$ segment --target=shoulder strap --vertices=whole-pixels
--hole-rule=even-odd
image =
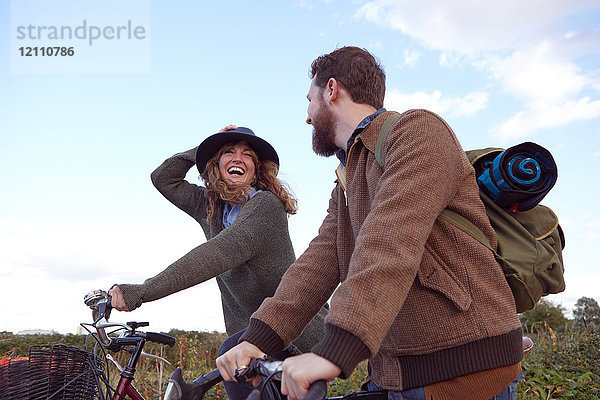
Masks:
[[[394,112],[388,116],[384,122],[381,128],[377,139],[375,151],[375,156],[377,161],[381,168],[385,167],[384,166],[384,162],[382,152],[385,138],[395,121],[399,118],[400,114]]]
[[[494,254],[497,259],[500,257],[492,247],[487,239],[480,229],[468,220],[452,210],[446,208],[441,212],[440,217],[441,218],[468,234],[489,249]],[[387,134],[397,119],[401,115],[397,113],[393,113],[386,118],[380,130],[378,138],[376,143],[375,154],[376,159],[381,168],[384,168],[384,162],[382,152],[384,142]],[[344,175],[344,182],[345,180],[345,173]]]
[[[486,247],[493,252],[496,258],[500,258],[496,251],[492,247],[487,239],[480,229],[478,228],[471,222],[457,213],[447,208],[440,213],[440,218],[443,219],[468,234]]]

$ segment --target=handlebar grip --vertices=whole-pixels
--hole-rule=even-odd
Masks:
[[[146,332],[145,336],[147,341],[150,341],[156,343],[168,345],[168,346],[173,347],[176,341],[177,340],[173,337],[164,334],[152,332]]]
[[[305,400],[322,400],[326,397],[328,387],[327,386],[327,382],[324,380],[319,380],[312,383],[304,399]]]
[[[260,400],[261,396],[261,392],[259,389],[255,388],[256,389],[253,389],[251,393],[247,396],[246,400]]]
[[[211,387],[217,384],[222,381],[223,381],[223,379],[218,369],[215,369],[204,375],[204,378],[209,382]]]

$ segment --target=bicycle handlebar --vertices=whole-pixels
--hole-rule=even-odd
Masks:
[[[259,375],[267,380],[281,374],[282,370],[282,361],[276,361],[266,357],[262,359],[252,359],[248,367],[238,372],[235,377],[238,382],[242,382],[254,376]],[[322,400],[326,397],[327,391],[327,382],[324,380],[320,380],[312,383],[309,388],[304,400]],[[250,394],[247,398],[247,400],[260,400],[262,389],[256,388]]]
[[[327,392],[327,382],[324,380],[318,380],[320,381],[313,382],[310,386],[306,395],[303,400],[321,400],[325,399]],[[261,391],[258,389],[254,389],[248,396],[246,400],[260,400],[261,396]]]
[[[168,345],[169,347],[173,347],[176,341],[177,340],[173,337],[164,334],[152,332],[146,332],[145,334],[147,342],[148,341],[153,342],[155,343]]]
[[[94,322],[91,324],[84,324],[94,327],[97,332],[100,342],[106,347],[110,347],[115,343],[116,339],[110,338],[106,332],[106,328],[117,327],[125,330],[124,335],[139,337],[151,342],[167,345],[173,347],[175,343],[176,339],[168,335],[152,332],[145,332],[135,331],[139,327],[148,326],[148,322],[127,322],[126,324],[120,323],[108,322],[112,308],[111,297],[106,291],[100,290],[95,290],[88,293],[84,298],[84,303],[92,309],[92,315]]]

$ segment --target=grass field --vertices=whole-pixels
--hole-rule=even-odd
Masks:
[[[532,352],[526,356],[523,365],[525,380],[519,384],[517,399],[570,399],[585,400],[600,399],[600,332],[571,330],[559,333],[547,328],[542,328],[532,337],[536,344]],[[138,365],[136,377],[136,386],[147,399],[160,399],[170,376],[177,365],[182,367],[186,380],[190,380],[215,368],[214,362],[220,344],[225,338],[224,333],[190,332],[173,330],[167,333],[177,338],[177,344],[172,348],[159,345],[149,344],[146,351],[164,357],[173,364],[170,366],[152,359],[142,359]],[[30,345],[39,344],[55,344],[60,343],[84,348],[85,337],[76,335],[16,336],[5,332],[0,334],[0,356],[9,357],[26,356]],[[330,384],[329,396],[339,395],[358,390],[366,375],[366,363],[361,363],[348,380],[335,380]],[[205,398],[210,400],[225,399],[226,395],[222,385],[218,385]],[[127,354],[114,354],[115,358],[122,364],[126,364]],[[112,368],[112,379],[118,379],[116,369]]]

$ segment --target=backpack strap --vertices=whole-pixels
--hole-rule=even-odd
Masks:
[[[375,151],[375,157],[377,161],[381,168],[384,168],[384,162],[382,152],[384,141],[387,134],[396,120],[399,118],[400,114],[396,112],[392,112],[386,119],[379,132],[376,144]],[[346,191],[346,170],[344,165],[340,163],[335,172],[344,192]]]
[[[388,133],[392,126],[400,116],[400,114],[396,112],[392,112],[386,119],[380,130],[377,140],[375,150],[375,157],[377,161],[381,168],[384,168],[384,162],[382,152],[385,139]]]
[[[440,213],[440,218],[446,221],[465,232],[478,241],[486,247],[491,251],[492,251],[497,260],[502,258],[490,244],[488,240],[480,229],[475,226],[472,222],[455,212],[447,208],[446,208]]]
[[[491,251],[497,259],[502,258],[491,245],[481,230],[478,228],[471,222],[457,213],[447,208],[441,211],[440,217],[449,223],[460,229],[478,241]],[[386,118],[381,128],[377,139],[375,151],[375,157],[381,168],[384,168],[384,162],[382,152],[384,142],[387,134],[400,115],[399,113],[394,112]],[[344,183],[345,181],[345,170],[344,172]]]

